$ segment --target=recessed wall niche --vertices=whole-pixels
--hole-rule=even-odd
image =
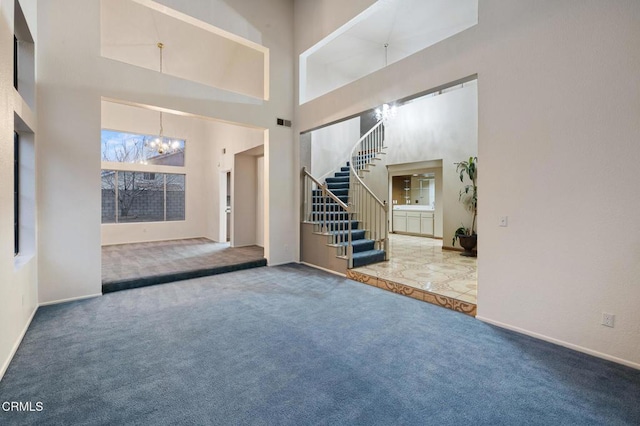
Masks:
[[[269,98],[268,75],[269,50],[265,47],[179,12],[149,0],[101,0],[101,55],[107,58],[229,91],[265,100]]]
[[[19,1],[15,0],[14,3],[14,86],[28,107],[33,110],[35,109],[35,46],[33,38],[28,26]]]

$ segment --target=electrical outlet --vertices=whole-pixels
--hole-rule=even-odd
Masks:
[[[508,225],[508,216],[500,216],[499,219],[499,226],[502,227],[507,227]]]
[[[613,314],[606,313],[602,313],[602,319],[601,324],[608,327],[612,327],[613,329],[614,325],[615,315]]]

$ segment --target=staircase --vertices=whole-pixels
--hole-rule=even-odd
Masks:
[[[303,222],[313,224],[313,233],[327,236],[326,245],[335,248],[337,257],[348,260],[348,269],[388,260],[387,253],[388,232],[387,227],[387,206],[375,197],[362,180],[362,176],[383,152],[384,129],[381,122],[379,123],[355,144],[350,156],[350,160],[330,177],[321,182],[304,169],[303,172],[305,195],[304,199],[305,207]]]
[[[375,248],[376,244],[374,240],[366,238],[367,230],[359,229],[361,224],[359,221],[350,219],[353,215],[341,209],[338,203],[330,196],[323,200],[322,189],[315,189],[313,193],[312,216],[313,220],[320,224],[325,223],[329,240],[328,244],[337,248],[337,255],[347,258],[349,245],[348,234],[351,230],[352,264],[353,268],[385,260],[385,251]],[[346,167],[341,167],[340,171],[334,173],[333,177],[328,177],[325,182],[327,191],[329,191],[344,203],[348,205],[349,196],[350,174],[349,162]]]

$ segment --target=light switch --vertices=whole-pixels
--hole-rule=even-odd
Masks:
[[[499,219],[499,226],[502,227],[507,227],[508,225],[508,216],[500,216]]]

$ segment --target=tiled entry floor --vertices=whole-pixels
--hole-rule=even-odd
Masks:
[[[390,260],[349,270],[347,276],[358,281],[362,282],[472,315],[475,315],[477,295],[477,259],[463,256],[457,251],[442,250],[442,240],[396,234],[389,234]]]

